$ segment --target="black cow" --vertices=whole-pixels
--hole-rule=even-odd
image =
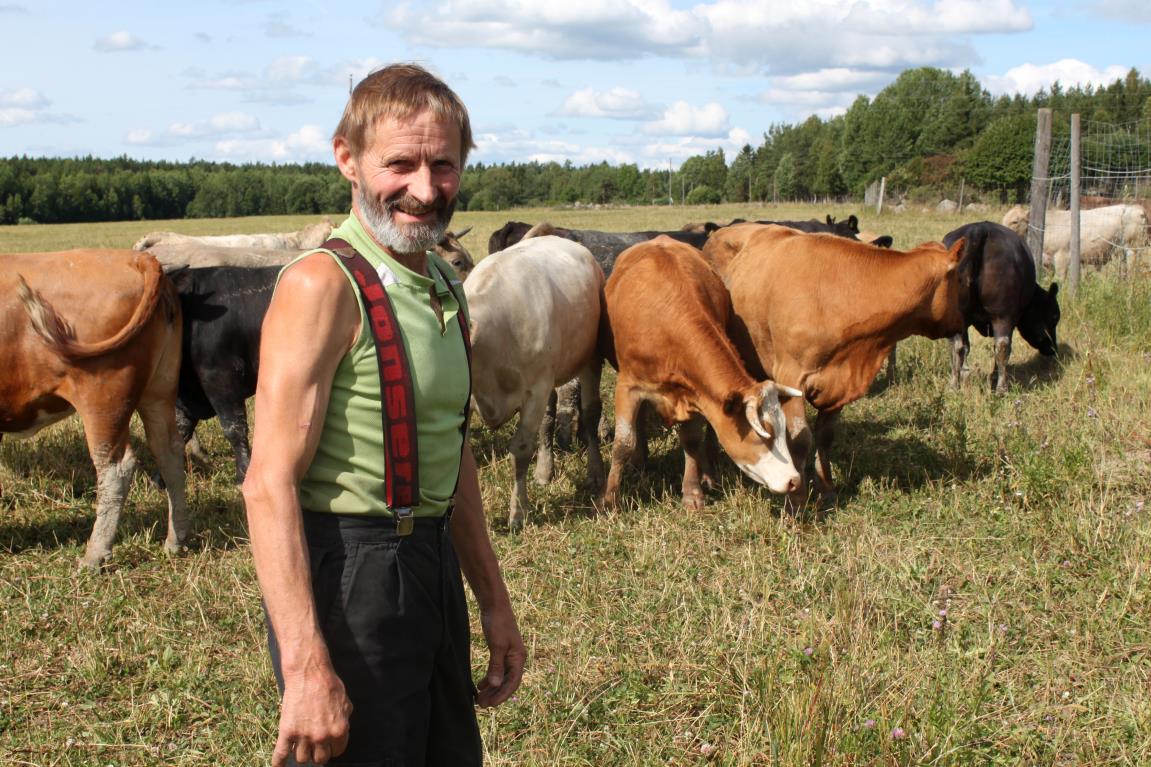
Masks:
[[[858,225],[858,218],[854,215],[850,215],[845,221],[838,221],[828,214],[824,222],[814,219],[800,221],[796,220],[762,220],[751,222],[766,225],[772,224],[784,226],[808,233],[827,233],[849,239],[862,241],[860,237],[861,231]],[[702,231],[708,234],[725,226],[710,222],[700,225],[691,225],[690,231]],[[891,248],[893,244],[893,238],[889,236],[881,236],[866,241],[879,247]],[[748,222],[744,219],[736,218],[732,220],[727,226]]]
[[[966,238],[966,252],[958,267],[960,283],[960,304],[967,326],[973,327],[984,337],[994,336],[996,364],[990,378],[991,387],[998,393],[1007,392],[1007,363],[1010,356],[1013,330],[1017,328],[1025,341],[1044,355],[1053,356],[1057,351],[1056,328],[1060,315],[1057,299],[1058,286],[1054,281],[1046,291],[1037,284],[1033,259],[1023,239],[1011,229],[996,223],[984,221],[965,225],[945,235],[943,242],[949,247],[960,238]],[[953,338],[952,365],[952,382],[957,388],[967,373],[966,360],[969,349],[967,327]]]
[[[243,482],[250,460],[245,401],[256,389],[261,328],[281,266],[268,267],[204,267],[173,271],[170,276],[179,293],[183,315],[183,343],[177,406],[177,425],[185,443],[190,440],[198,422],[218,416],[224,433],[235,453],[237,482]]]
[[[581,230],[558,227],[545,223],[533,226],[523,222],[510,221],[490,236],[488,246],[489,254],[503,250],[521,240],[531,231],[533,236],[550,235],[562,237],[584,245],[594,256],[606,275],[610,275],[617,256],[630,246],[664,235],[701,249],[707,240],[707,233],[680,231],[607,232],[592,230]]]

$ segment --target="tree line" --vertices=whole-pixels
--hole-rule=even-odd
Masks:
[[[1037,108],[1052,108],[1056,135],[1066,134],[1069,114],[1079,113],[1083,120],[1110,124],[1151,123],[1151,83],[1134,69],[1108,86],[1051,87],[1032,96],[991,96],[970,72],[956,73],[925,67],[906,71],[873,98],[859,96],[845,114],[828,119],[813,116],[798,124],[771,124],[758,147],[747,144],[729,159],[720,147],[685,160],[678,169],[639,168],[636,164],[509,163],[469,165],[461,181],[460,210],[497,210],[526,206],[617,204],[643,205],[857,198],[875,181],[885,176],[888,189],[913,199],[929,199],[963,182],[972,193],[1024,201],[1030,178]],[[28,158],[0,158],[0,223],[38,222],[49,223],[341,212],[350,209],[350,190],[333,165],[321,163],[270,165],[193,161],[184,163],[92,158]],[[1133,153],[1145,168],[1151,161],[1147,146],[1128,146],[1122,171],[1129,169]],[[1115,142],[1132,144],[1126,131]]]

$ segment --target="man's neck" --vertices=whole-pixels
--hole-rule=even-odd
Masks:
[[[399,253],[395,252],[390,249],[385,248],[391,257],[408,269],[423,276],[428,276],[427,265],[427,257],[426,252],[422,251],[415,253]]]

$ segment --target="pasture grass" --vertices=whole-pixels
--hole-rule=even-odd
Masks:
[[[1090,273],[1073,301],[1064,295],[1058,360],[1042,359],[1016,336],[1008,396],[990,393],[991,342],[973,336],[972,376],[960,392],[950,389],[948,343],[912,339],[900,345],[900,378],[889,386],[881,372],[870,396],[846,408],[837,437],[838,507],[823,520],[781,514],[782,504],[725,462],[704,511],[687,514],[678,503],[682,459],[670,433],[656,435],[647,471],[626,473],[620,510],[596,515],[582,486],[585,468],[579,453],[560,455],[556,482],[530,490],[535,510],[523,534],[509,534],[505,521],[511,490],[510,427],[474,432],[490,526],[531,656],[522,689],[507,705],[480,714],[489,765],[1138,765],[1151,763],[1151,510],[1147,509],[1151,460],[1151,283]],[[174,559],[162,554],[164,499],[140,473],[135,479],[108,573],[94,577],[76,569],[93,517],[95,481],[75,419],[53,426],[31,442],[0,442],[0,763],[18,765],[242,765],[266,763],[276,728],[277,696],[265,650],[263,622],[230,451],[216,424],[200,428],[214,467],[190,473],[189,494],[195,517],[192,551]],[[534,210],[457,216],[457,227],[476,226],[464,243],[481,256],[489,233],[510,218],[608,230],[675,228],[686,221],[859,214],[866,228],[895,235],[898,247],[940,237],[966,220],[956,215],[870,216],[856,209],[721,207],[689,209]],[[0,228],[0,250],[45,250],[85,244],[127,246],[146,231],[284,231],[311,218]],[[472,655],[478,671],[487,657],[478,640]],[[610,409],[611,374],[605,376],[605,405]]]

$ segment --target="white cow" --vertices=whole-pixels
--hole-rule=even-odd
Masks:
[[[273,233],[195,236],[171,232],[151,232],[136,242],[132,249],[139,251],[150,250],[158,244],[198,244],[219,247],[301,251],[318,247],[329,238],[332,228],[332,221],[326,217],[319,222],[307,226],[295,232]]]
[[[1120,204],[1080,211],[1080,257],[1083,264],[1100,266],[1108,262],[1115,250],[1123,251],[1128,256],[1146,245],[1148,221],[1146,211],[1139,205]],[[1048,209],[1044,225],[1043,264],[1054,267],[1059,278],[1065,280],[1070,260],[1071,211]],[[1006,213],[1002,223],[1026,239],[1028,231],[1028,208],[1016,205]]]
[[[228,246],[199,242],[196,238],[188,237],[183,239],[165,240],[149,245],[147,249],[168,271],[180,267],[264,267],[285,265],[306,250],[293,248],[271,248],[251,246]],[[434,250],[455,270],[461,281],[466,280],[474,264],[469,252],[459,240],[470,231],[470,227],[457,234],[446,232]],[[322,242],[310,247],[318,247]]]
[[[522,528],[529,511],[526,483],[527,466],[536,447],[536,440],[552,389],[578,375],[581,387],[581,425],[588,443],[588,486],[595,493],[602,485],[604,473],[596,427],[602,409],[599,388],[602,364],[597,342],[605,278],[601,268],[588,249],[567,239],[549,236],[525,240],[487,257],[475,267],[465,285],[471,321],[473,394],[476,410],[487,425],[497,427],[519,412],[520,420],[509,447],[515,463],[515,488],[510,507],[509,527]],[[537,482],[550,478],[552,463],[551,446],[541,442],[536,471]]]

